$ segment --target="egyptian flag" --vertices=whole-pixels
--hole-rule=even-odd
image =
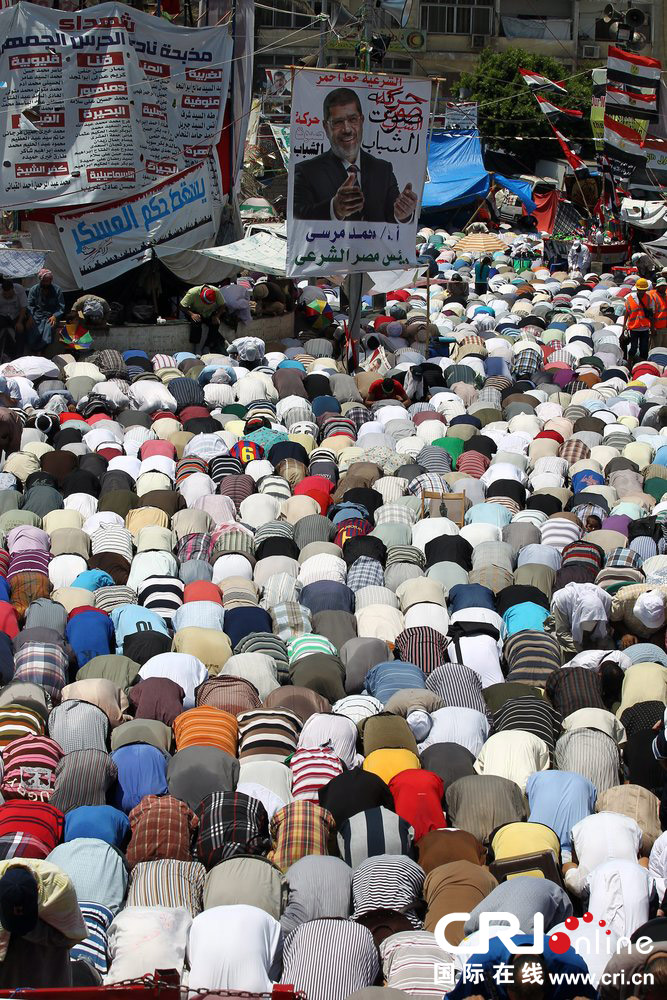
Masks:
[[[585,164],[570,148],[566,139],[558,129],[554,125],[549,119],[549,123],[562,149],[567,161],[572,168],[576,177],[581,180],[590,176],[589,171]]]
[[[614,181],[612,170],[609,162],[606,156],[601,154],[597,157],[602,183],[602,189],[600,199],[596,208],[596,213],[602,220],[603,216],[601,210],[603,206],[609,215],[618,218],[620,213],[620,202],[619,193]]]
[[[610,46],[608,50],[607,75],[607,82],[608,86],[625,88],[629,87],[656,92],[660,83],[661,65],[660,61],[652,58],[625,51],[615,46]]]
[[[621,180],[627,182],[636,168],[645,166],[646,153],[642,148],[642,140],[640,134],[627,124],[605,114],[604,119],[604,154],[610,165],[615,181]]]
[[[637,167],[633,173],[631,181],[631,188],[650,191],[661,197],[667,186],[667,140],[647,135],[642,142],[642,148],[647,156],[644,164]]]
[[[549,120],[557,121],[560,116],[565,116],[579,119],[583,117],[583,112],[571,109],[564,109],[553,104],[543,97],[535,93],[535,97],[541,110]]]
[[[534,90],[550,88],[554,89],[560,93],[567,94],[567,90],[562,82],[557,82],[553,81],[548,78],[530,70],[519,69],[519,72],[530,89]]]
[[[656,93],[639,93],[623,87],[608,85],[606,92],[606,101],[605,106],[607,114],[634,119],[641,119],[652,121],[658,121],[657,100]]]

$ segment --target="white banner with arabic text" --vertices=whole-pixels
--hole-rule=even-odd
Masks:
[[[0,12],[0,80],[9,84],[0,90],[0,202],[5,208],[34,207],[47,200],[50,206],[103,202],[144,189],[210,155],[219,140],[224,120],[233,43],[226,27],[183,28],[120,3],[105,3],[73,13],[22,3]]]
[[[55,220],[69,264],[81,287],[86,288],[108,281],[150,258],[154,249],[158,257],[189,247],[205,238],[215,239],[220,217],[220,201],[216,170],[209,158],[139,194],[106,205],[58,215]]]
[[[293,85],[288,187],[288,231],[287,274],[301,276],[404,268],[416,265],[415,240],[426,167],[428,126],[430,113],[431,81],[371,73],[321,70],[296,72]]]

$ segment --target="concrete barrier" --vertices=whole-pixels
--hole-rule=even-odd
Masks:
[[[122,352],[133,349],[145,350],[149,355],[157,353],[173,354],[173,353],[193,350],[189,340],[189,323],[177,320],[168,320],[165,325],[149,325],[128,323],[122,326],[113,326],[106,334],[95,334],[95,349],[111,348]],[[232,341],[235,337],[248,336],[260,337],[273,350],[278,350],[282,340],[293,336],[294,324],[294,314],[286,314],[281,317],[270,317],[255,319],[250,325],[239,325],[237,331],[226,330],[227,339]]]

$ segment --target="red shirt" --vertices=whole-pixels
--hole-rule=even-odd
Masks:
[[[398,774],[389,782],[389,788],[392,794],[397,814],[411,824],[414,830],[416,841],[432,830],[445,828],[447,824],[442,805],[444,786],[442,779],[433,772],[419,769],[407,769]]]

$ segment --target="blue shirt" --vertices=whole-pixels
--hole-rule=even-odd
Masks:
[[[354,613],[355,601],[354,592],[344,584],[334,581],[317,581],[305,586],[301,592],[299,599],[300,604],[310,610],[312,615],[325,610]]]
[[[377,664],[366,674],[365,683],[365,691],[383,703],[387,703],[393,694],[406,688],[425,689],[425,678],[421,669],[414,664],[402,661],[388,661]]]
[[[449,590],[448,599],[448,607],[450,614],[473,608],[482,608],[496,612],[494,593],[487,587],[477,584],[457,584]]]
[[[273,633],[273,627],[271,618],[268,612],[262,608],[249,606],[232,608],[225,613],[225,631],[233,648],[243,639],[252,632],[258,632]]]
[[[574,825],[594,812],[597,796],[597,789],[588,779],[577,773],[557,770],[551,770],[535,773],[528,778],[526,792],[530,807],[529,821],[548,826],[558,835],[562,850],[572,853],[571,831]]]
[[[105,587],[114,585],[114,580],[109,574],[103,571],[94,569],[84,571],[78,575],[72,583],[72,586],[92,591]]]
[[[109,805],[99,806],[82,806],[69,811],[65,816],[65,833],[64,838],[66,842],[80,838],[95,839],[104,841],[113,846],[121,848],[129,837],[131,829],[127,816],[119,810]]]
[[[88,661],[99,655],[105,655],[111,653],[111,645],[113,638],[113,626],[110,618],[106,613],[96,610],[86,610],[78,612],[69,619],[66,628],[66,638],[74,651],[79,669],[83,667]]]
[[[465,524],[475,524],[480,523],[493,525],[501,529],[512,521],[512,515],[510,511],[501,504],[480,503],[469,508],[465,515]]]
[[[518,632],[528,630],[543,631],[543,624],[550,612],[542,606],[529,601],[523,602],[508,609],[502,617],[507,629],[507,638]]]
[[[125,604],[118,606],[111,611],[111,618],[115,630],[116,644],[116,652],[122,655],[124,639],[129,635],[141,631],[156,631],[168,636],[168,629],[163,619],[157,614],[142,606],[133,604]]]
[[[163,795],[168,793],[167,774],[168,756],[156,748],[146,744],[132,744],[120,748],[112,753],[112,758],[118,769],[115,806],[127,814],[147,795]]]

